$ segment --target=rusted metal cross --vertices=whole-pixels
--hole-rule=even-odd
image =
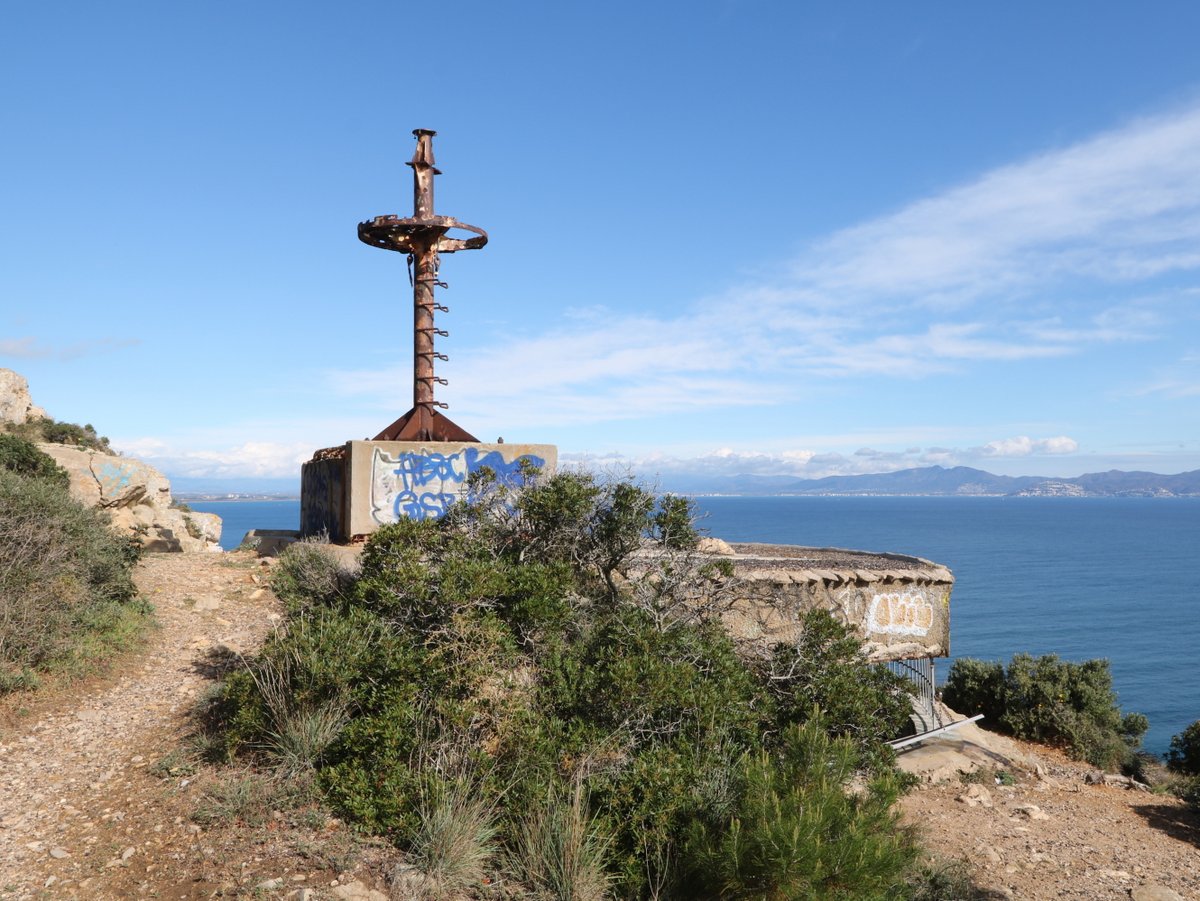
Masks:
[[[413,290],[414,314],[414,357],[413,408],[378,434],[374,440],[474,442],[478,440],[437,411],[448,406],[434,399],[434,384],[446,384],[446,380],[435,375],[434,361],[448,358],[434,350],[434,336],[446,336],[447,332],[434,327],[434,311],[448,312],[448,308],[434,301],[434,288],[446,286],[438,278],[439,254],[481,248],[489,241],[485,230],[434,213],[434,177],[441,173],[434,165],[432,139],[437,133],[427,129],[416,129],[417,148],[409,165],[413,170],[414,209],[412,217],[379,216],[358,225],[358,238],[371,246],[407,253]],[[471,233],[470,237],[452,237],[447,233],[456,229]]]

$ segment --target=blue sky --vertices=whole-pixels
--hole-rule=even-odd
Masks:
[[[420,20],[414,4],[183,3],[9,4],[1,30],[0,365],[27,375],[36,401],[58,418],[89,423],[174,477],[294,478],[311,450],[374,434],[411,406],[411,302],[403,258],[358,243],[355,224],[378,214],[410,214],[412,128],[437,128],[438,210],[489,230],[489,247],[443,260],[446,399],[453,419],[483,439],[555,443],[566,458],[629,463],[648,476],[682,470],[823,475],[959,463],[1008,474],[1070,475],[1116,467],[1171,472],[1200,468],[1200,4],[1189,3],[581,3],[436,5]]]

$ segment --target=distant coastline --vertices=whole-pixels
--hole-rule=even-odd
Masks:
[[[787,475],[740,474],[727,476],[681,473],[663,473],[654,478],[664,491],[698,497],[792,497],[813,496],[844,497],[1098,497],[1200,498],[1200,470],[1173,474],[1114,470],[1071,477],[1003,476],[972,468],[931,466],[880,473],[801,479]],[[299,501],[297,490],[272,490],[264,485],[260,491],[242,479],[240,484],[228,486],[239,490],[220,491],[211,483],[202,490],[177,490],[174,495],[183,502]]]
[[[299,494],[291,493],[280,494],[270,493],[231,493],[176,492],[173,496],[178,500],[184,502],[223,503],[275,501],[297,501],[301,499]]]

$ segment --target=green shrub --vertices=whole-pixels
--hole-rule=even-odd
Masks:
[[[279,557],[271,572],[270,587],[292,614],[307,612],[317,607],[336,607],[342,596],[350,587],[353,581],[352,576],[324,543],[303,541],[289,545]]]
[[[861,791],[851,791],[849,784],[856,771],[858,749],[849,737],[831,738],[813,717],[806,724],[791,726],[784,735],[778,753],[762,751],[745,755],[738,768],[739,791],[732,816],[716,824],[694,823],[685,851],[687,898],[826,899],[894,899],[919,854],[914,835],[902,828],[893,806],[901,789],[894,773],[885,771],[872,778]]]
[[[41,430],[42,440],[49,443],[66,444],[97,450],[106,453],[111,453],[109,438],[98,435],[91,423],[81,426],[76,424],[46,419],[41,421]]]
[[[22,424],[4,423],[3,430],[7,433],[31,442],[42,442],[72,445],[95,450],[105,453],[112,453],[109,439],[99,435],[91,424],[81,426],[73,423],[57,421],[49,418],[30,419]]]
[[[285,627],[268,638],[259,653],[227,678],[207,714],[212,725],[222,731],[225,753],[232,755],[243,749],[264,753],[281,763],[279,737],[291,724],[309,715],[320,719],[323,711],[369,713],[385,706],[397,696],[409,697],[418,657],[405,642],[399,641],[378,618],[363,610],[352,610],[345,614],[326,609],[291,618]],[[317,763],[323,756],[324,748],[308,763]]]
[[[548,768],[517,754],[517,772],[560,772],[580,767],[597,769],[590,783],[593,805],[604,814],[613,836],[610,865],[626,891],[635,895],[647,878],[646,852],[666,849],[691,819],[716,809],[728,801],[720,775],[745,748],[757,746],[769,718],[770,700],[749,669],[738,659],[729,636],[715,624],[701,626],[682,624],[662,630],[645,611],[624,607],[601,615],[585,633],[547,657],[537,707],[547,718],[542,730],[557,735],[556,756]],[[539,779],[530,790],[535,793],[546,784]]]
[[[657,510],[653,513],[651,533],[655,540],[665,547],[677,550],[688,550],[696,547],[699,539],[699,534],[695,526],[695,512],[693,502],[688,498],[667,494],[659,498]]]
[[[1173,789],[1174,794],[1198,810],[1200,810],[1200,776],[1190,776],[1183,779],[1176,783]]]
[[[688,501],[654,495],[628,482],[606,483],[587,473],[564,473],[518,486],[484,472],[471,477],[471,501],[453,505],[443,520],[403,521],[380,528],[366,541],[356,574],[346,574],[317,546],[292,546],[277,566],[271,585],[288,606],[287,624],[225,684],[207,714],[219,737],[209,744],[228,758],[243,755],[291,773],[308,773],[340,814],[366,830],[387,836],[420,865],[425,894],[452,894],[478,882],[496,841],[529,890],[554,898],[683,897],[684,872],[739,873],[741,845],[728,846],[728,835],[753,827],[760,851],[801,819],[828,834],[802,833],[803,855],[825,867],[806,884],[828,886],[844,878],[846,896],[870,897],[888,867],[902,885],[910,840],[887,814],[900,784],[880,741],[910,709],[892,677],[865,663],[860,640],[829,617],[811,616],[800,648],[777,652],[773,666],[743,660],[717,618],[683,613],[692,598],[725,589],[729,575],[697,563]],[[637,580],[634,554],[648,543],[657,549],[649,590]],[[842,791],[852,771],[869,764],[867,793],[858,799]],[[703,835],[694,860],[681,870],[688,835]],[[817,773],[827,781],[811,789],[787,781]],[[773,797],[787,809],[772,822],[765,806]],[[841,852],[860,855],[858,863],[831,862]],[[785,867],[778,884],[790,885],[794,874]],[[885,854],[889,829],[895,846]]]
[[[1004,731],[1003,721],[1006,710],[1006,700],[1005,667],[1001,661],[986,661],[970,658],[961,658],[954,661],[941,694],[943,702],[955,711],[970,715],[983,714],[983,723],[988,729]]]
[[[105,514],[74,501],[54,479],[30,478],[0,469],[0,595],[3,599],[3,615],[0,619],[0,690],[29,685],[37,672],[57,670],[80,673],[133,638],[147,618],[149,607],[137,601],[131,573],[140,553],[136,542],[111,530]]]
[[[1026,654],[1016,654],[1006,670],[998,664],[985,664],[964,659],[953,664],[942,697],[949,706],[964,713],[991,712],[991,726],[1021,738],[1064,747],[1069,753],[1098,767],[1128,767],[1149,723],[1142,714],[1121,714],[1113,687],[1108,660],[1090,660],[1079,663],[1061,661],[1055,654],[1035,658]]]
[[[1191,724],[1180,733],[1172,737],[1170,744],[1170,749],[1166,757],[1168,767],[1174,772],[1189,776],[1200,776],[1200,720]]]
[[[835,619],[828,611],[817,609],[806,613],[802,621],[799,640],[794,644],[776,646],[771,665],[769,684],[778,706],[777,721],[780,730],[791,724],[803,722],[818,708],[824,728],[832,735],[847,736],[858,747],[863,763],[890,763],[892,756],[885,742],[900,735],[912,714],[912,683],[887,669],[868,663],[861,641],[850,627]]]
[[[11,434],[0,433],[0,468],[21,475],[33,478],[44,479],[65,490],[69,483],[68,474],[48,455],[41,451],[31,442]]]

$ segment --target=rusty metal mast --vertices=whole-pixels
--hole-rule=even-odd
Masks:
[[[438,280],[439,254],[482,248],[489,241],[485,230],[434,213],[434,177],[441,173],[434,165],[432,139],[437,132],[426,129],[415,129],[417,146],[412,160],[406,164],[413,168],[414,209],[412,217],[379,216],[358,225],[358,238],[369,245],[407,254],[413,291],[414,313],[414,357],[413,408],[378,434],[374,440],[474,442],[478,440],[437,411],[448,406],[434,399],[434,384],[446,384],[446,379],[435,377],[434,360],[447,360],[446,355],[434,351],[434,337],[449,334],[434,327],[434,311],[448,312],[448,308],[434,301],[434,288],[446,285]],[[448,234],[453,228],[473,233],[472,237],[456,238]]]

